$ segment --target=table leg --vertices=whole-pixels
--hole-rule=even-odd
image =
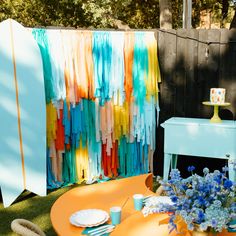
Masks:
[[[176,169],[177,165],[178,154],[177,156],[177,154],[173,154],[172,157],[171,163],[171,167],[172,169]]]
[[[236,181],[236,159],[230,159],[229,161],[228,159],[229,174],[229,179],[232,181]]]
[[[163,178],[164,180],[168,180],[168,177],[171,163],[172,155],[173,154],[165,153],[164,154],[164,171]]]

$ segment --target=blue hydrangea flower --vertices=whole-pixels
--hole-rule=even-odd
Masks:
[[[226,179],[224,183],[224,187],[228,189],[232,187],[233,185],[233,184],[231,180]]]
[[[175,196],[172,196],[170,197],[173,203],[176,203],[178,200],[179,199]]]
[[[227,167],[223,168],[222,172],[215,170],[212,174],[207,167],[203,169],[204,177],[193,173],[195,167],[189,165],[188,170],[192,174],[187,179],[183,179],[178,169],[173,169],[170,173],[170,179],[167,181],[160,181],[167,195],[169,196],[173,203],[172,205],[159,205],[159,209],[147,208],[151,206],[145,206],[147,210],[150,214],[160,212],[171,212],[170,221],[171,230],[176,229],[175,220],[178,215],[180,215],[187,225],[189,230],[193,230],[196,224],[199,226],[202,231],[212,227],[216,232],[220,232],[227,227],[232,217],[236,217],[236,183],[230,180],[226,177]]]
[[[191,189],[187,189],[186,192],[186,196],[188,197],[192,197],[194,193],[195,192]]]
[[[209,169],[205,167],[203,170],[203,172],[205,175],[209,173]]]
[[[222,168],[222,171],[225,172],[229,171],[229,168],[226,166]]]
[[[200,226],[200,230],[202,231],[206,231],[208,227],[208,225],[205,221],[204,223],[201,223]]]
[[[188,224],[188,229],[190,230],[194,230],[194,225],[192,224]]]
[[[169,180],[180,181],[182,179],[180,173],[181,172],[177,169],[172,169],[170,173],[170,177],[171,179]]]
[[[191,172],[195,170],[195,167],[193,166],[188,166],[188,171]]]

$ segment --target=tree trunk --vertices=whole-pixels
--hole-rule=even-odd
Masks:
[[[160,28],[165,29],[171,29],[172,27],[172,7],[171,5],[172,1],[170,0],[159,0],[160,12]]]
[[[235,28],[236,28],[236,9],[234,12],[234,16],[232,21],[230,25],[230,29]]]

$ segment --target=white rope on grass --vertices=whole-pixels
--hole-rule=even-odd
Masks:
[[[23,219],[14,219],[11,224],[11,228],[13,231],[14,232],[22,236],[46,236],[46,235],[38,226],[31,222],[27,220]]]

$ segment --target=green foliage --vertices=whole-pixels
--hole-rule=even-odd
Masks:
[[[30,27],[39,26],[60,26],[83,27],[93,27],[100,28],[117,27],[116,20],[119,20],[133,28],[157,28],[159,24],[159,0],[138,0],[134,1],[130,0],[86,0],[39,0],[1,0],[0,17],[0,21],[10,18],[14,19],[26,26]]]
[[[130,0],[88,0],[82,4],[82,8],[84,11],[84,15],[86,19],[92,27],[101,28],[113,27],[116,28],[117,26],[117,19],[132,28],[157,28],[159,25],[159,0],[138,0],[134,1]]]
[[[221,27],[223,27],[226,22],[230,22],[232,19],[232,13],[231,15],[232,10],[233,0],[193,0],[193,12],[192,25],[194,28],[198,26],[199,26],[200,20],[200,13],[205,10],[211,13],[211,18],[212,22],[216,23],[216,22],[220,23]],[[227,13],[231,12],[230,13],[230,14]]]
[[[174,29],[181,28],[182,28],[182,24],[183,22],[182,18],[183,14],[183,0],[172,0],[172,26]]]
[[[82,4],[82,8],[84,11],[85,16],[90,23],[91,26],[94,27],[100,28],[111,27],[112,25],[112,15],[114,14],[112,10],[112,5],[111,7],[112,0],[101,0],[95,1],[97,0],[90,0],[92,1],[87,1]],[[117,2],[118,1],[114,1],[114,6]]]
[[[134,1],[130,1],[130,3],[124,10],[125,13],[126,11],[126,15],[125,15],[121,12],[119,12],[119,19],[126,23],[132,28],[158,28],[159,26],[159,0],[138,0]]]
[[[52,1],[44,0],[1,0],[0,17],[0,21],[8,18],[12,18],[16,20],[24,25],[29,27],[40,26],[69,26],[73,27],[77,26],[81,27],[89,24],[85,21],[84,14],[82,7],[82,1],[74,0],[50,0]]]
[[[75,27],[108,28],[117,28],[117,21],[127,25],[131,28],[159,28],[159,0],[77,0],[0,0],[0,21],[9,18],[13,18],[24,25],[29,27],[42,26],[58,26]],[[228,17],[227,12],[228,14],[229,5],[232,5],[233,0],[192,0],[193,4],[193,17],[192,19],[193,27],[197,27],[200,22],[200,12],[207,9],[207,10],[212,12],[213,21],[221,22],[222,26],[224,20]],[[183,0],[169,0],[172,4],[172,20],[173,28],[182,28],[182,10]]]

